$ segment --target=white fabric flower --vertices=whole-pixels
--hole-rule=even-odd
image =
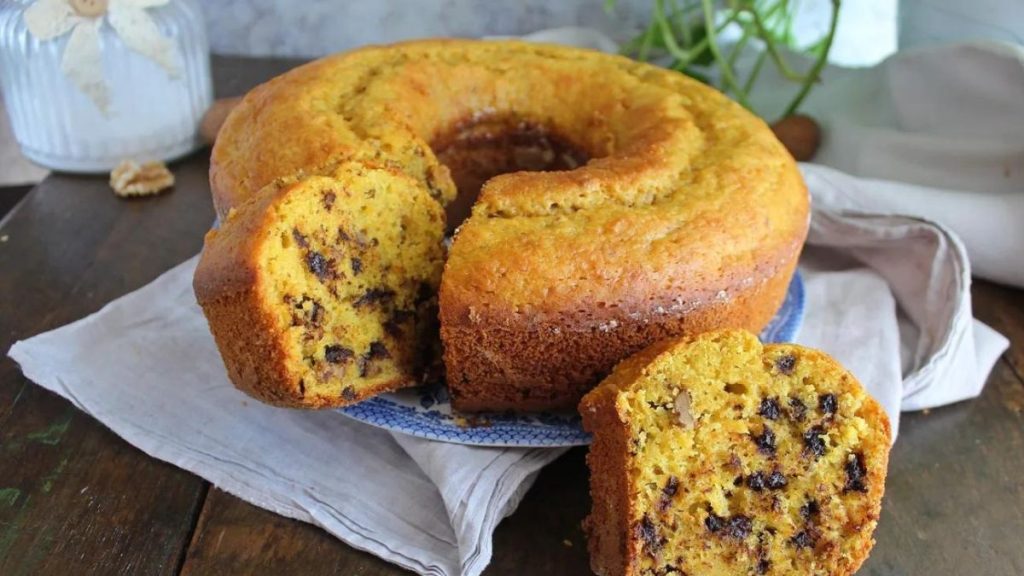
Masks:
[[[161,35],[155,23],[145,9],[167,4],[170,0],[39,0],[24,11],[24,19],[29,32],[41,41],[47,41],[71,32],[61,63],[61,69],[68,78],[106,114],[109,106],[109,93],[103,76],[99,30],[105,17],[125,45],[158,64],[172,77],[179,77],[180,71],[173,45],[167,37]]]

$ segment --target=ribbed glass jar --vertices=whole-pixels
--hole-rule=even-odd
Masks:
[[[109,105],[106,114],[61,71],[61,61],[71,33],[42,42],[30,33],[22,16],[32,0],[6,0],[0,3],[0,74],[4,103],[16,138],[25,156],[43,166],[67,172],[107,172],[122,160],[173,160],[199,147],[198,128],[201,117],[212,101],[208,40],[202,15],[196,0],[172,0],[165,5],[145,10],[162,34],[171,40],[181,74],[174,78],[153,61],[125,46],[105,16],[99,30],[103,79],[108,87]]]

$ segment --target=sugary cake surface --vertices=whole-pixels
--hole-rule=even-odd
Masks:
[[[328,175],[306,177],[294,182],[270,185],[230,215],[209,236],[195,276],[195,288],[233,381],[245,390],[271,403],[300,406],[336,406],[355,402],[382,391],[417,383],[423,344],[436,336],[436,290],[443,262],[443,212],[437,203],[401,173],[354,164],[343,164]]]
[[[371,47],[323,59],[295,69],[253,90],[230,115],[218,137],[211,162],[211,182],[219,214],[244,204],[262,187],[281,178],[323,174],[340,161],[383,166],[406,175],[413,187],[444,205],[456,198],[456,183],[463,187],[449,214],[465,214],[481,181],[481,194],[454,239],[439,290],[441,335],[452,403],[458,410],[568,410],[622,358],[658,340],[727,326],[759,331],[771,318],[784,297],[808,228],[808,195],[793,160],[763,122],[716,91],[681,74],[617,56],[573,48],[508,41],[493,42],[446,40]]]
[[[619,364],[612,375],[584,398],[580,407],[585,427],[595,435],[589,456],[593,510],[586,523],[593,569],[600,575],[714,575],[756,574],[845,575],[857,571],[873,544],[872,536],[879,514],[891,437],[887,416],[847,371],[824,353],[794,345],[761,345],[753,335],[739,331],[721,331],[656,345]]]

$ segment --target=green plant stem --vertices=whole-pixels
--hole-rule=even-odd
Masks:
[[[749,96],[749,94],[762,68],[765,61],[767,60],[766,53],[762,51],[758,56],[758,57],[743,87],[744,93]]]
[[[721,70],[721,74],[727,88],[733,91],[741,105],[749,108],[746,95],[741,89],[732,68],[723,56],[717,42],[717,37],[718,31],[714,25],[714,13],[712,0],[702,0],[705,22],[705,27],[707,31],[705,38],[709,50]],[[734,20],[739,11],[734,11],[730,18]]]
[[[772,59],[780,73],[786,78],[795,82],[806,82],[808,77],[800,74],[792,70],[784,60],[779,52],[774,40],[765,25],[760,15],[756,10],[752,10],[751,12],[755,26],[758,28],[759,35],[765,43],[766,50]]]
[[[841,4],[841,0],[832,0],[833,11],[828,32],[826,36],[824,46],[815,63],[809,73],[809,80],[805,81],[801,89],[791,102],[787,107],[782,117],[786,117],[795,113],[806,97],[813,85],[819,80],[819,76],[827,61],[827,57],[832,45],[837,27],[839,12]]]
[[[662,49],[674,59],[670,67],[706,81],[692,66],[695,60],[702,60],[709,53],[719,71],[720,88],[732,94],[739,103],[748,108],[750,94],[767,61],[771,61],[784,79],[800,85],[798,92],[786,107],[784,117],[793,114],[803,102],[820,77],[835,37],[841,0],[831,0],[833,11],[827,35],[800,51],[816,57],[806,74],[799,73],[786,62],[778,44],[793,46],[793,10],[791,0],[726,0],[724,19],[715,26],[715,0],[655,0],[652,20],[643,32],[626,44],[621,51],[647,61],[655,49]],[[752,38],[760,39],[765,45],[741,84],[735,65]],[[740,26],[742,34],[726,56],[717,38],[733,22]],[[695,41],[694,26],[699,26],[697,18],[690,18],[690,14],[699,10],[703,13],[703,37]],[[606,10],[616,6],[615,0],[605,0]]]
[[[686,18],[687,14],[685,0],[682,9],[679,8],[676,0],[668,0],[672,10],[669,14],[669,18],[673,20],[677,28],[681,31],[683,43],[688,46],[692,43],[692,34],[689,26],[686,25]]]
[[[734,66],[736,61],[743,50],[745,48],[750,37],[750,31],[745,27],[743,27],[743,34],[733,47],[731,50],[727,60],[730,66]]]
[[[661,32],[666,48],[671,56],[680,62],[680,67],[687,65],[706,49],[710,49],[713,43],[717,51],[716,36],[727,26],[736,20],[739,13],[737,10],[716,27],[713,22],[713,16],[709,19],[705,11],[705,23],[706,33],[704,38],[687,49],[682,48],[677,41],[669,23],[664,14],[662,0],[655,0],[655,23]]]
[[[655,26],[652,22],[652,25],[645,34],[638,53],[638,59],[646,61],[653,42],[655,31]]]

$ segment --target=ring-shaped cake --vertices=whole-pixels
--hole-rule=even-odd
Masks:
[[[620,360],[657,340],[720,328],[762,329],[782,302],[807,233],[810,201],[795,163],[763,121],[713,89],[679,73],[612,55],[574,48],[509,41],[434,40],[362,49],[306,64],[254,89],[229,116],[212,150],[211,185],[224,232],[210,233],[194,285],[233,381],[243,389],[276,404],[317,407],[349,404],[376,392],[416,383],[433,341],[427,319],[437,305],[446,376],[454,407],[465,411],[569,409]],[[290,196],[346,197],[361,170],[371,172],[389,192],[363,202],[374,218],[348,214],[344,226]],[[431,209],[393,208],[403,189],[416,205],[432,202],[447,208],[449,230],[457,226],[445,263],[429,247],[443,242],[446,223]],[[282,218],[302,224],[301,242],[278,240]],[[374,252],[369,272],[357,271],[348,261],[358,250]],[[422,266],[409,266],[406,243],[427,255]],[[418,318],[407,330],[386,330],[396,319]],[[382,225],[393,214],[404,219],[398,230]],[[316,286],[317,296],[286,292]]]

